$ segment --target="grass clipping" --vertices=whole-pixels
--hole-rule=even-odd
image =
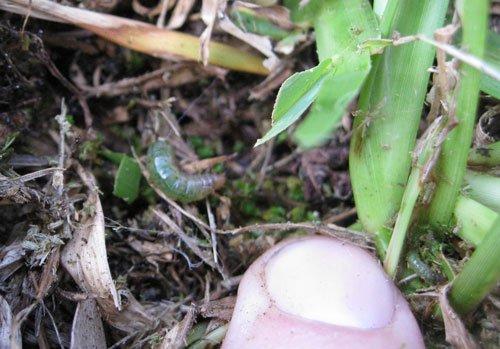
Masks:
[[[114,43],[127,48],[157,57],[172,60],[188,60],[201,61],[201,46],[199,37],[188,34],[156,27],[150,24],[120,17],[62,5],[48,0],[8,0],[0,2],[0,9],[19,14],[57,22],[71,24],[88,30]],[[210,41],[208,63],[228,69],[263,75],[267,75],[269,71],[263,66],[263,61],[261,57],[222,43]]]

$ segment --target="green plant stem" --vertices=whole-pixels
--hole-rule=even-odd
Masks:
[[[383,15],[387,5],[388,1],[389,0],[374,0],[373,3],[373,11],[381,18]]]
[[[434,48],[422,42],[416,42],[398,47],[388,47],[380,58],[373,64],[373,68],[362,89],[358,105],[360,110],[355,118],[350,148],[349,167],[358,215],[367,231],[374,233],[390,221],[399,208],[411,166],[411,151],[414,147],[429,78],[428,70],[432,64],[435,52]],[[436,29],[442,26],[448,5],[448,0],[399,0],[390,31],[397,31],[404,36],[419,33],[431,36]]]
[[[455,206],[454,214],[457,224],[457,234],[466,241],[475,246],[479,245],[488,231],[499,216],[496,212],[481,204],[472,199],[460,195]]]
[[[484,147],[476,148],[470,150],[468,160],[468,165],[473,166],[500,166],[500,141],[488,145]]]
[[[391,31],[391,28],[393,28],[393,25],[395,16],[400,0],[389,0],[385,5],[383,15],[382,15],[380,27],[381,31],[382,37],[385,38],[390,35]]]
[[[386,254],[384,261],[384,267],[389,276],[394,278],[396,274],[399,262],[408,230],[414,207],[420,193],[421,188],[419,184],[419,171],[412,171],[412,172],[408,181],[396,222]]]
[[[485,51],[484,59],[487,63],[496,68],[500,71],[500,35],[492,31],[488,32],[487,47]],[[481,90],[486,93],[491,95],[500,100],[500,81],[496,80],[493,78],[485,74],[483,74],[481,78]]]
[[[425,178],[429,162],[432,158],[438,155],[434,152],[439,152],[440,148],[436,146],[439,141],[439,134],[443,131],[445,124],[445,119],[437,118],[434,123],[430,125],[428,130],[419,142],[418,148],[420,148],[419,154],[415,154],[416,158],[406,186],[394,228],[384,261],[384,266],[386,271],[391,277],[395,277],[401,256],[416,202],[425,184],[427,178]]]
[[[458,313],[465,314],[475,309],[484,298],[496,285],[500,278],[500,218],[498,218],[481,243],[464,266],[453,282],[450,294],[450,300],[453,307]]]
[[[436,173],[438,178],[436,189],[428,213],[428,217],[431,224],[439,226],[449,224],[466,169],[467,158],[470,148],[473,132],[479,95],[479,90],[481,74],[478,70],[462,63],[460,70],[460,79],[456,96],[456,117],[459,124],[449,135],[444,143],[442,155],[438,164]],[[464,0],[463,16],[462,20],[463,32],[462,46],[469,53],[479,58],[483,57],[486,39],[489,4],[489,0]]]
[[[466,190],[467,196],[488,207],[498,213],[500,213],[500,177],[490,175],[468,170],[465,175]]]

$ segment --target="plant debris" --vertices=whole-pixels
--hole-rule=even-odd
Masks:
[[[211,348],[220,345],[233,311],[236,291],[242,274],[259,255],[286,237],[315,234],[328,235],[375,252],[377,240],[356,223],[356,212],[348,169],[349,141],[354,133],[370,134],[372,124],[352,126],[351,115],[356,115],[355,88],[342,105],[335,132],[316,149],[296,148],[293,126],[258,148],[253,144],[272,127],[269,120],[279,86],[300,73],[322,86],[325,71],[335,64],[327,60],[320,67],[310,30],[292,22],[289,10],[276,1],[247,2],[218,0],[100,1],[1,0],[0,6],[0,139],[0,347],[125,348]],[[498,292],[492,292],[477,311],[460,322],[441,294],[439,300],[446,326],[436,315],[436,290],[449,281],[441,270],[444,264],[452,274],[460,270],[461,260],[470,256],[470,246],[450,234],[442,244],[437,244],[432,228],[415,238],[420,248],[415,258],[429,269],[431,277],[408,268],[398,281],[425,330],[426,342],[441,348],[447,341],[461,348],[498,343]],[[210,172],[227,180],[197,202],[182,203],[171,199],[149,177],[143,165],[148,146],[159,139],[167,139],[181,171],[189,174]],[[457,62],[447,62],[441,49],[428,97],[429,113],[436,116],[451,106],[441,102],[454,86]],[[483,95],[474,145],[480,150],[499,140],[498,100]],[[439,79],[439,70],[448,73],[448,80]],[[299,92],[295,104],[306,98]]]

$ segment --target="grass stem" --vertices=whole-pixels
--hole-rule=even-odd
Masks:
[[[395,277],[401,256],[416,202],[428,178],[429,171],[431,164],[438,156],[440,151],[439,142],[442,137],[442,132],[445,132],[446,121],[442,116],[433,122],[418,144],[415,156],[414,164],[406,186],[394,228],[384,261],[384,266],[387,272],[391,277]]]
[[[383,54],[374,60],[372,69],[361,91],[358,105],[360,110],[356,114],[350,148],[349,167],[357,210],[361,221],[368,232],[374,233],[390,222],[399,208],[411,166],[411,152],[414,147],[429,79],[429,69],[432,65],[435,53],[435,48],[423,42],[414,42],[407,45],[386,48]],[[397,31],[404,36],[420,33],[431,36],[436,29],[442,26],[448,6],[448,0],[399,0],[394,16],[393,23],[387,32]],[[386,11],[393,6],[394,0],[388,3]]]
[[[493,143],[488,145],[484,147],[476,148],[470,150],[468,160],[468,164],[471,166],[500,166],[500,141]]]
[[[454,214],[458,228],[456,233],[463,239],[474,246],[478,246],[499,215],[494,211],[472,199],[463,196],[459,196],[454,210]]]
[[[471,257],[465,264],[462,270],[453,281],[450,296],[450,300],[452,305],[458,313],[465,314],[475,309],[484,298],[496,285],[500,278],[500,218],[497,219],[481,243]]]
[[[431,224],[439,226],[444,225],[449,225],[465,172],[468,154],[470,150],[479,96],[481,73],[476,69],[463,63],[460,68],[460,79],[456,93],[456,117],[459,125],[450,133],[443,146],[442,156],[438,164],[436,173],[438,178],[436,189],[428,213],[428,217]],[[462,25],[463,29],[462,46],[469,53],[479,58],[483,57],[486,40],[489,9],[489,0],[465,0],[463,4],[463,10]]]

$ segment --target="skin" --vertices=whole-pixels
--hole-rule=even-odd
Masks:
[[[163,141],[157,141],[149,146],[147,160],[147,167],[151,180],[165,195],[174,200],[186,203],[195,201],[199,201],[223,186],[225,180],[224,176],[212,174],[191,175],[181,172],[176,164],[172,149],[169,144]]]
[[[330,238],[317,236],[287,240],[273,247],[255,261],[245,274],[240,284],[235,308],[222,349],[267,348],[307,349],[312,348],[424,348],[423,340],[418,326],[407,303],[375,258],[361,248]]]

